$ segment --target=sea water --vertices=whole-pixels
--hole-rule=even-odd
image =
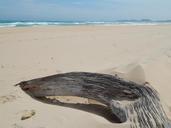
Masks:
[[[171,20],[154,21],[152,20],[125,20],[109,21],[100,22],[96,21],[10,21],[0,20],[0,27],[21,27],[38,26],[45,26],[49,25],[53,26],[51,25],[58,26],[70,26],[87,25],[102,25],[106,26],[115,25],[150,25],[167,24],[171,24]]]

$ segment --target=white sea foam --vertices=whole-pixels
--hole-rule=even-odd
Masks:
[[[152,21],[122,21],[106,22],[99,22],[95,21],[91,22],[92,21],[80,22],[63,22],[59,21],[61,22],[56,21],[54,22],[55,21],[47,22],[30,22],[32,21],[26,22],[27,21],[21,22],[23,21],[13,22],[10,21],[4,22],[5,21],[1,22],[0,20],[0,27],[21,27],[36,26],[41,26],[52,25],[65,26],[72,25],[70,26],[75,25],[102,25],[106,26],[115,25],[151,25],[166,24],[171,24],[171,21],[154,21],[156,22]]]

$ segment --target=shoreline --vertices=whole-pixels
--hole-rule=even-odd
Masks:
[[[7,27],[0,27],[0,31],[4,29],[28,29],[32,28],[34,29],[38,28],[36,29],[47,28],[53,29],[60,28],[104,28],[104,29],[106,28],[110,30],[116,27],[117,28],[125,28],[123,27],[127,28],[125,27],[132,28],[148,28],[155,27],[153,28],[157,27],[155,28],[160,27],[170,27],[171,25],[171,24],[160,24],[150,25],[152,24],[146,25],[130,25],[126,24],[124,25],[44,25],[40,26],[42,25],[28,26],[23,26]]]
[[[4,23],[0,23],[0,29],[3,28],[11,28],[15,27],[13,28],[18,27],[16,28],[25,27],[61,27],[59,26],[66,27],[73,27],[80,26],[78,27],[85,26],[112,26],[110,27],[115,26],[156,26],[171,25],[170,21],[169,23],[137,23],[139,22],[135,23],[137,22],[133,23],[135,22],[131,23],[92,23],[88,24],[84,23],[83,24],[81,23],[71,24],[73,23],[69,24],[49,24],[41,23],[41,22],[38,24],[37,24],[33,22],[32,24],[28,23],[8,23],[10,24],[6,23],[8,24]]]

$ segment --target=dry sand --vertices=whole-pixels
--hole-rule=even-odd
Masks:
[[[64,27],[60,26],[42,27],[8,28],[0,28],[0,128],[82,128],[117,128],[126,127],[128,123],[118,124],[114,124],[99,116],[79,110],[63,107],[45,104],[34,100],[23,92],[19,87],[14,87],[13,85],[21,81],[43,76],[54,74],[62,72],[77,71],[103,72],[111,74],[117,73],[120,76],[139,83],[148,82],[158,91],[161,97],[167,113],[170,118],[171,116],[171,38],[171,25],[137,26],[128,26],[72,26]],[[21,120],[22,115],[27,112],[34,111],[37,113],[27,120]]]

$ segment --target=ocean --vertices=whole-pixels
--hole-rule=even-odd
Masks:
[[[70,26],[87,25],[110,25],[108,26],[113,25],[150,25],[167,24],[171,24],[171,20],[154,21],[152,20],[122,20],[112,21],[108,22],[108,21],[103,22],[91,21],[6,21],[2,20],[2,22],[0,19],[0,27],[21,27],[38,26],[46,26],[48,25],[53,26],[51,25],[58,26]]]

